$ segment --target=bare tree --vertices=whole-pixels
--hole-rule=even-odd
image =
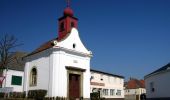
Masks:
[[[17,48],[15,47],[22,45],[18,43],[18,39],[16,38],[12,35],[5,34],[0,40],[0,75],[2,75],[4,69],[7,69],[8,63],[13,59],[11,55],[12,55],[14,48]]]

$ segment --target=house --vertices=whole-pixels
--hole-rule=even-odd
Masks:
[[[64,9],[63,16],[58,19],[58,37],[54,37],[54,39],[50,40],[47,42],[43,44],[34,51],[26,56],[24,59],[26,61],[25,65],[24,74],[24,90],[27,94],[29,90],[33,90],[42,89],[47,90],[47,97],[64,97],[72,99],[80,98],[81,97],[86,98],[90,98],[90,60],[92,56],[92,52],[85,47],[82,42],[79,36],[78,27],[78,20],[74,15],[74,11],[68,6]]]
[[[25,63],[22,59],[22,57],[26,56],[28,54],[24,52],[13,52],[15,53],[11,54],[11,59],[12,59],[8,64],[6,67],[6,69],[4,69],[1,77],[1,83],[2,87],[0,88],[0,92],[21,92],[23,91],[23,87],[24,73],[23,74]]]
[[[145,83],[144,80],[139,80],[134,78],[130,78],[130,80],[126,82],[125,83],[124,87],[126,88],[124,89],[125,95],[125,100],[142,100],[140,98],[142,97],[140,96],[145,96],[146,91],[145,87]]]
[[[170,81],[170,63],[167,64],[155,71],[149,74],[144,77],[145,78],[146,90],[146,94],[147,100],[170,100],[170,85],[169,87]]]
[[[124,97],[124,91],[123,87],[124,83],[124,77],[119,75],[109,73],[101,71],[91,69],[91,75],[90,82],[91,86],[90,84],[90,89],[91,93],[95,92],[99,92],[100,93],[100,97],[105,98],[111,99],[114,100],[122,100]]]

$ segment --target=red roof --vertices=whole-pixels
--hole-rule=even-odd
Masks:
[[[54,46],[53,43],[54,39],[55,40],[59,42],[65,39],[66,39],[69,34],[68,34],[64,37],[60,38],[56,38],[49,41],[43,44],[35,50],[26,56],[24,57],[27,57],[40,52],[50,48]]]
[[[125,88],[128,89],[134,89],[141,88],[145,88],[145,81],[144,80],[130,79],[129,81],[125,83]]]
[[[64,9],[64,16],[73,16],[73,10],[69,7],[68,7]]]
[[[43,44],[35,50],[26,56],[27,58],[27,56],[31,56],[32,55],[40,52],[50,48],[53,47],[52,42],[53,41],[58,39],[53,39]]]

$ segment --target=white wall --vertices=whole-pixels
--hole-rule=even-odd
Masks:
[[[146,89],[144,88],[138,88],[136,89],[125,89],[125,100],[140,100],[140,97],[137,96],[136,98],[136,95],[140,95],[146,93]],[[137,99],[137,97],[138,97],[138,98]]]
[[[54,70],[53,68],[54,73],[53,76],[56,76],[52,79],[54,80],[53,84],[55,84],[53,88],[54,90],[54,95],[63,96],[63,97],[67,97],[67,91],[68,93],[67,88],[68,88],[67,85],[68,81],[67,83],[67,73],[66,66],[69,67],[69,66],[72,67],[84,69],[87,70],[82,74],[84,74],[83,77],[84,81],[83,79],[83,97],[85,98],[89,98],[90,96],[90,67],[89,68],[90,64],[90,58],[85,56],[77,55],[70,54],[69,52],[65,51],[55,51],[57,52],[53,52],[53,56],[54,56],[53,60],[54,64],[53,62]]]
[[[59,42],[58,42],[57,46],[69,49],[69,50],[73,50],[83,53],[90,54],[90,53],[84,45],[81,40],[79,36],[78,30],[76,28],[72,28],[71,33],[67,33],[69,34],[67,38]],[[73,44],[77,45],[75,46],[77,47],[73,48]]]
[[[5,77],[6,76],[6,77],[3,82],[3,87],[13,87],[13,91],[18,92],[22,92],[23,90],[24,74],[24,72],[22,71],[10,70],[10,69],[6,72],[5,70],[4,73]],[[17,76],[23,77],[22,78],[22,84],[20,85],[13,85],[11,84],[12,80],[12,75]],[[5,75],[5,74],[6,74],[6,75]]]
[[[25,66],[25,73],[24,77],[25,75],[24,87],[24,91],[39,89],[42,89],[49,90],[49,86],[50,80],[49,82],[49,77],[50,59],[51,61],[50,56],[50,50],[46,50],[46,51],[41,52],[34,55],[30,56],[25,60],[27,60]],[[29,81],[30,81],[29,77],[30,79],[30,73],[32,69],[33,68],[35,67],[37,70],[37,85],[35,86],[30,86]]]
[[[25,83],[24,90],[28,91],[29,90],[40,89],[44,89],[48,90],[48,95],[46,95],[52,97],[54,96],[67,97],[67,88],[68,90],[67,83],[67,73],[66,66],[69,66],[86,70],[83,74],[83,97],[86,98],[90,98],[90,62],[91,52],[86,49],[81,41],[79,37],[78,32],[74,27],[71,32],[67,38],[57,43],[54,47],[41,52],[28,57],[25,59],[27,60],[25,68]],[[37,81],[37,86],[29,86],[29,78],[31,69],[35,66],[37,69],[38,78]],[[76,47],[74,49],[73,46],[74,42],[76,45]]]
[[[162,72],[158,74],[152,75],[150,77],[146,77],[145,80],[146,88],[147,98],[151,98],[164,97],[170,97],[170,85],[169,87],[170,81],[170,70],[165,71],[167,72]],[[154,84],[155,91],[153,92],[151,92],[150,85],[151,82],[155,83]]]
[[[87,50],[80,39],[79,34],[77,30],[78,29],[72,28],[71,32],[67,38],[57,43],[58,44],[54,46],[53,51],[53,70],[52,70],[54,74],[52,75],[54,81],[52,83],[53,88],[53,92],[52,96],[60,96],[67,97],[68,90],[67,83],[67,73],[66,66],[69,67],[67,66],[83,69],[87,70],[83,73],[83,97],[86,98],[90,98],[90,62],[91,52]],[[74,49],[73,47],[73,43],[74,44],[76,45]],[[53,77],[54,75],[56,77]]]
[[[115,77],[110,75],[99,73],[98,73],[91,71],[91,76],[95,77],[92,79],[91,78],[91,82],[103,83],[106,85],[102,86],[96,85],[92,85],[90,86],[91,90],[91,93],[93,88],[97,88],[108,89],[109,91],[107,97],[106,95],[102,95],[102,97],[109,98],[124,98],[124,91],[123,87],[124,83],[124,79],[123,78]],[[112,97],[110,94],[110,89],[114,89],[115,91],[115,93]],[[116,95],[117,90],[121,90],[121,96]],[[103,78],[103,80],[100,79]]]
[[[125,89],[125,95],[130,95],[134,94],[139,95],[145,93],[146,93],[146,89],[144,88],[139,88],[135,89]]]

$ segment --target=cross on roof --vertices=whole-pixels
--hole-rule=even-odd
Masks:
[[[70,7],[70,0],[66,0],[67,3],[67,7]]]

